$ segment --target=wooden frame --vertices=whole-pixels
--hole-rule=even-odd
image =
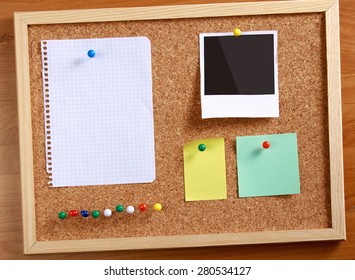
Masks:
[[[339,17],[339,5],[338,0],[299,0],[295,1],[285,1],[221,4],[191,5],[88,10],[33,12],[20,12],[14,14],[15,27],[18,106],[21,167],[22,203],[24,243],[24,254],[30,254],[64,252],[118,250],[133,249],[163,248],[266,243],[274,243],[325,240],[342,240],[346,239],[345,224],[342,132],[340,68]],[[66,23],[93,22],[185,18],[249,15],[306,13],[324,12],[326,21],[327,74],[328,86],[328,103],[331,197],[331,228],[299,230],[238,233],[173,236],[141,237],[128,238],[52,241],[36,241],[35,207],[31,115],[28,33],[28,25]]]

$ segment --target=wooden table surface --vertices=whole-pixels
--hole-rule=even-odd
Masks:
[[[344,158],[346,213],[347,241],[333,242],[312,242],[281,244],[252,245],[182,249],[148,250],[101,252],[39,255],[23,256],[20,178],[19,147],[17,115],[17,105],[15,63],[13,12],[20,11],[51,10],[147,6],[202,3],[235,2],[239,1],[201,0],[197,1],[169,0],[138,0],[134,1],[126,0],[119,1],[109,0],[66,0],[62,1],[40,0],[0,0],[0,7],[0,259],[355,259],[355,115],[355,0],[340,0],[341,63],[342,73],[342,87]]]

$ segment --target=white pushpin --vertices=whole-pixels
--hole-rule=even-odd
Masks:
[[[105,209],[103,213],[105,217],[110,217],[112,214],[112,210],[110,209]]]
[[[133,206],[129,206],[126,208],[126,212],[129,214],[133,214],[135,210]]]

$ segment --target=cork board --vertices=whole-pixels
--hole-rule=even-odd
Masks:
[[[59,24],[28,24],[29,82],[33,161],[34,237],[39,244],[63,241],[55,251],[100,250],[100,248],[65,248],[66,241],[95,240],[121,240],[119,245],[113,248],[120,249],[125,240],[131,240],[142,244],[148,242],[147,248],[189,246],[189,242],[183,245],[184,237],[192,238],[191,246],[207,246],[196,239],[212,237],[217,239],[208,245],[224,244],[222,238],[245,233],[274,233],[287,232],[296,234],[291,241],[317,240],[319,233],[325,233],[327,229],[334,228],[334,214],[332,201],[331,156],[329,148],[330,128],[328,89],[329,91],[326,16],[323,12],[309,13],[211,17],[92,22]],[[156,180],[150,184],[90,186],[58,188],[49,188],[46,170],[40,40],[120,37],[145,36],[151,40],[156,169]],[[260,30],[278,30],[278,61],[280,118],[259,118],[201,119],[199,57],[199,33],[232,31],[236,25],[245,31]],[[235,136],[297,132],[301,188],[301,194],[270,197],[238,198],[237,191]],[[227,187],[227,200],[184,202],[183,145],[192,140],[224,136],[225,144]],[[114,213],[111,218],[85,219],[80,217],[58,220],[58,211],[103,209],[108,208],[114,209],[120,203],[126,206],[146,203],[150,208],[147,212],[130,215]],[[148,245],[153,240],[172,242],[169,237],[181,239],[173,245]],[[156,202],[163,204],[163,211],[154,212],[151,207]],[[309,237],[298,237],[297,233],[315,230]],[[137,248],[137,246],[122,246],[125,249]],[[340,239],[332,233],[329,239]],[[271,238],[270,242],[283,242],[280,240]],[[41,247],[38,252],[49,252]],[[238,244],[235,240],[226,243]],[[257,242],[268,242],[262,238]],[[326,235],[318,239],[327,239]],[[247,239],[239,243],[248,243]],[[102,249],[110,250],[109,246]]]

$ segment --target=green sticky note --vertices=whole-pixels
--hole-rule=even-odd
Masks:
[[[195,140],[184,145],[183,151],[184,157],[184,169],[185,191],[185,201],[211,200],[224,199],[227,199],[226,188],[226,178],[225,157],[224,138],[212,138],[210,139],[205,139]],[[205,149],[199,149],[200,144],[205,144]]]
[[[297,140],[297,133],[290,133],[288,134],[260,135],[261,136],[242,136],[236,138],[237,156],[238,186],[239,197],[246,197],[267,196],[297,194],[300,193],[300,185]],[[264,141],[268,141],[271,145],[267,150],[262,147]]]

